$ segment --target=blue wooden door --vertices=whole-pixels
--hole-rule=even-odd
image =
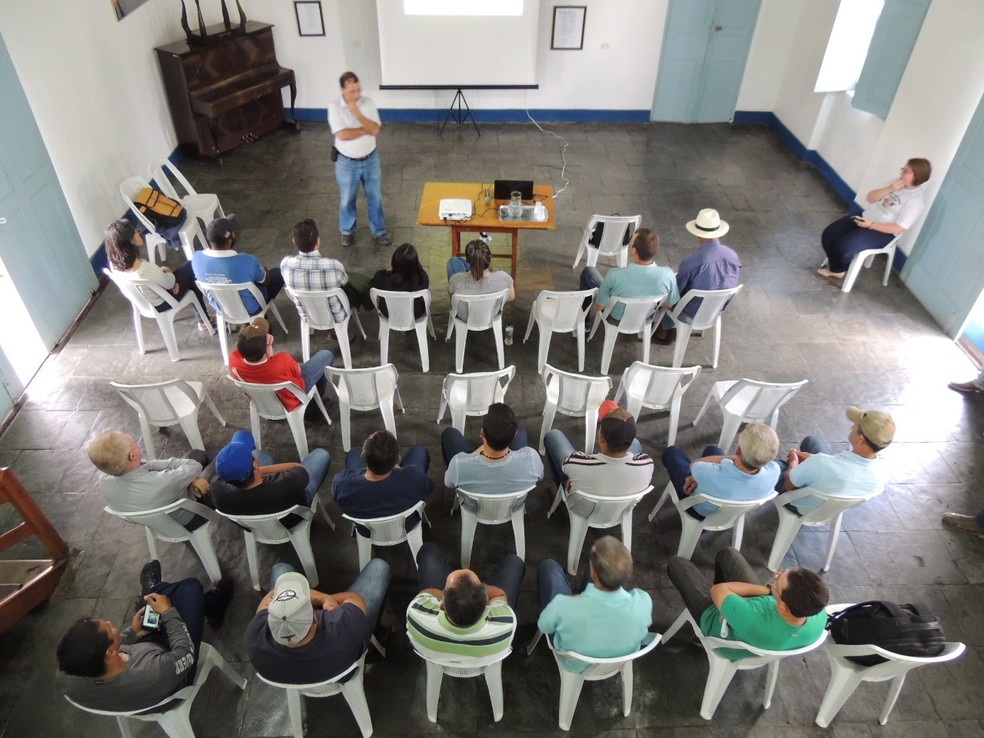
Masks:
[[[35,368],[44,360],[44,351],[53,347],[85,305],[97,282],[35,120],[4,43],[0,36],[0,259],[7,278],[0,285],[0,289],[15,289],[43,346]],[[0,336],[0,345],[9,357],[16,351],[25,351],[27,342],[11,345],[10,337],[4,334]]]
[[[984,209],[980,206],[984,199],[984,101],[982,101],[965,133],[961,144],[941,186],[902,273],[903,279],[913,293],[949,335],[956,338],[984,289]]]
[[[691,123],[724,122],[732,120],[761,0],[671,0],[665,29],[651,120]]]

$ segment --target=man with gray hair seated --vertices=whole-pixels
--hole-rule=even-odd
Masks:
[[[725,500],[748,501],[768,497],[780,476],[780,465],[774,460],[779,450],[779,440],[773,428],[761,423],[751,423],[740,433],[735,454],[729,456],[718,446],[709,445],[704,449],[702,457],[692,462],[680,446],[673,445],[663,452],[662,462],[668,473],[679,500],[695,493],[702,493]],[[685,512],[698,519],[703,519],[719,508],[710,503],[699,503]]]
[[[537,623],[540,632],[553,636],[553,645],[558,650],[573,651],[586,656],[605,658],[625,656],[639,649],[647,637],[649,627],[652,623],[652,600],[648,593],[638,587],[627,591],[624,587],[631,577],[633,566],[631,554],[622,542],[611,536],[603,536],[592,547],[579,594],[575,596],[561,564],[549,559],[540,564],[538,579],[542,610]]]
[[[141,449],[134,438],[118,430],[112,429],[101,432],[89,445],[86,451],[90,460],[104,475],[100,480],[100,489],[108,506],[117,512],[142,512],[165,506],[184,498],[193,499],[214,507],[209,495],[212,468],[204,469],[210,461],[204,451],[193,448],[185,459],[175,458],[144,461]],[[191,531],[204,523],[206,519],[186,510],[178,510],[171,514],[175,520]]]

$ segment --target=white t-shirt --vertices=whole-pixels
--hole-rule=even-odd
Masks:
[[[572,480],[571,491],[579,491],[598,496],[616,497],[625,496],[640,492],[651,484],[654,467],[653,459],[644,453],[633,455],[629,453],[622,457],[612,457],[601,453],[590,455],[575,451],[571,454],[563,464],[563,472]],[[575,500],[571,509],[576,513],[587,514],[591,509],[582,509],[579,503],[590,505],[582,500]]]
[[[362,128],[359,120],[348,108],[343,98],[340,96],[328,104],[328,120],[332,134],[337,134],[340,130]],[[342,140],[336,135],[334,141],[335,148],[344,156],[355,159],[360,159],[369,155],[376,149],[376,137],[372,135],[365,135],[349,140]],[[377,124],[381,124],[380,116],[374,102],[369,98],[363,95],[357,100],[357,105],[363,116]]]
[[[878,201],[869,205],[862,213],[862,218],[878,223],[893,223],[907,230],[913,225],[925,209],[925,194],[921,185],[915,188],[909,189],[904,188],[894,192],[890,192]]]

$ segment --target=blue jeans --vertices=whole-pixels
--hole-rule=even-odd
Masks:
[[[538,588],[540,596],[541,610],[546,607],[553,598],[558,595],[572,595],[573,591],[564,568],[556,560],[548,559],[541,562],[538,573]],[[583,592],[591,581],[590,574],[590,561],[586,561],[583,570],[578,592]]]
[[[197,579],[190,578],[174,583],[161,582],[153,587],[152,592],[168,597],[184,621],[194,645],[195,653],[195,664],[189,671],[187,678],[188,685],[193,682],[199,659],[199,649],[203,637],[205,618],[205,602],[202,584]],[[166,649],[171,650],[163,624],[161,630],[152,632],[139,640],[154,642]]]
[[[328,381],[325,372],[325,368],[334,365],[334,355],[330,350],[322,349],[317,352],[307,361],[300,365],[300,370],[305,383],[304,390],[309,392],[313,384],[317,385],[317,389],[320,395],[324,394],[327,388]]]
[[[349,591],[359,594],[365,602],[367,619],[373,624],[373,630],[378,623],[379,616],[385,597],[390,579],[390,567],[386,562],[380,559],[371,559],[350,587]],[[271,590],[275,589],[277,579],[284,573],[297,571],[290,565],[282,562],[274,565],[271,575],[270,586]]]
[[[662,462],[674,487],[678,499],[683,500],[687,496],[684,492],[684,482],[690,474],[691,466],[691,460],[679,446],[674,445],[667,447],[662,456]],[[701,457],[712,456],[722,456],[726,454],[719,446],[709,445],[702,452]],[[703,519],[704,517],[689,507],[686,512],[698,519]]]
[[[821,243],[828,260],[828,267],[831,272],[840,273],[846,271],[855,255],[864,250],[882,248],[895,238],[896,234],[884,233],[869,229],[860,228],[851,217],[845,216],[827,226],[821,234]]]
[[[428,589],[444,590],[446,581],[453,570],[445,555],[436,544],[428,542],[421,547],[417,557],[418,583],[421,590]],[[516,554],[506,554],[495,566],[490,576],[484,581],[503,590],[506,594],[509,605],[515,609],[517,605],[520,589],[525,572],[525,563]]]
[[[481,444],[473,444],[464,438],[463,434],[454,427],[449,427],[443,431],[441,439],[442,456],[446,467],[454,456],[460,453],[471,453]],[[512,450],[518,450],[528,446],[528,432],[523,425],[519,424],[516,432],[508,447]]]
[[[446,268],[447,272],[447,276],[449,280],[455,274],[469,271],[469,265],[465,258],[458,256],[452,256],[447,262]]]
[[[316,448],[310,452],[301,462],[308,473],[309,481],[305,489],[308,505],[310,505],[316,496],[327,475],[330,468],[331,460],[330,454],[324,449],[320,448]]]
[[[566,488],[568,477],[563,473],[562,468],[564,462],[570,454],[577,450],[560,430],[553,429],[547,433],[544,439],[544,443],[547,459],[555,485]],[[635,437],[628,450],[628,454],[638,454],[643,452],[641,443]]]
[[[402,467],[417,467],[422,473],[426,474],[429,467],[429,453],[425,447],[416,445],[409,448],[400,461],[399,465]],[[345,469],[350,470],[363,470],[367,468],[365,461],[361,458],[362,447],[353,447],[346,455]]]
[[[800,445],[800,450],[807,453],[814,454],[820,453],[825,454],[830,454],[831,450],[829,446],[822,437],[810,435],[804,438]],[[781,494],[786,491],[785,486],[785,473],[788,467],[787,459],[783,458],[777,458],[776,460],[780,468],[780,475],[775,488],[777,492]]]
[[[386,234],[386,223],[382,204],[381,181],[381,165],[378,150],[375,150],[369,157],[361,161],[355,161],[340,154],[335,164],[335,174],[340,193],[339,220],[339,229],[342,234],[353,234],[357,227],[356,201],[360,183],[364,190],[368,206],[370,229],[373,236],[380,236]]]

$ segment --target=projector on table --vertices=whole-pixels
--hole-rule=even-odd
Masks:
[[[462,221],[470,219],[473,213],[471,200],[465,199],[441,199],[439,206],[439,217],[444,220],[457,221]]]

